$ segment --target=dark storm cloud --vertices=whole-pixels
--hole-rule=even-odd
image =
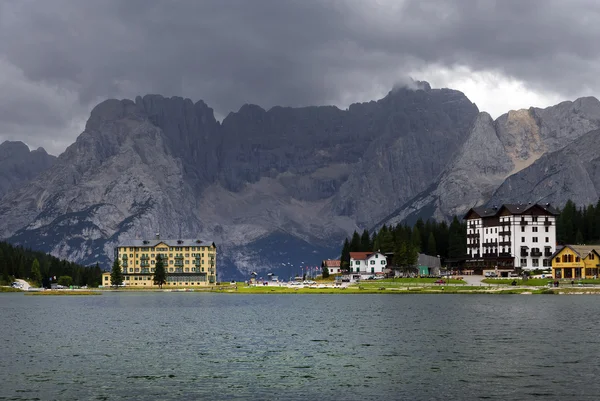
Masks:
[[[67,131],[74,121],[87,115],[93,104],[107,97],[132,97],[138,94],[157,93],[203,99],[222,116],[248,102],[256,103],[267,108],[277,104],[292,106],[335,103],[342,105],[380,94],[410,73],[434,65],[449,68],[465,66],[474,71],[492,71],[524,81],[533,90],[552,91],[568,98],[598,87],[600,46],[596,44],[600,25],[600,10],[594,1],[455,1],[257,0],[174,1],[144,0],[51,0],[37,1],[16,0],[0,3],[0,76],[0,108],[0,140],[26,134],[31,137],[52,135],[54,141],[64,132],[66,142],[72,141],[76,133]],[[63,142],[46,145],[58,152]]]

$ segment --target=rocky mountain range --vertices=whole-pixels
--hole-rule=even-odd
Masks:
[[[24,185],[36,177],[42,172],[50,168],[56,159],[56,157],[48,154],[42,147],[31,151],[27,145],[22,142],[16,141],[6,141],[0,144],[0,199],[6,194]]]
[[[114,245],[125,239],[152,237],[158,231],[162,237],[193,238],[214,241],[219,247],[218,265],[223,279],[246,277],[251,270],[270,270],[284,277],[298,273],[301,266],[317,266],[323,258],[338,256],[340,241],[354,230],[425,217],[448,218],[478,203],[512,201],[519,194],[523,201],[543,199],[558,205],[570,198],[578,202],[598,195],[594,172],[594,130],[600,128],[600,102],[589,97],[543,109],[512,111],[494,120],[482,112],[460,92],[449,89],[433,89],[425,82],[417,82],[417,89],[396,88],[379,101],[353,104],[346,111],[332,106],[294,108],[276,107],[269,110],[248,103],[219,123],[208,105],[182,98],[148,95],[131,100],[107,100],[94,108],[83,132],[71,146],[33,180],[12,187],[0,201],[1,238],[86,264],[98,262],[108,270]],[[581,181],[584,170],[590,180]],[[580,192],[579,184],[587,187],[587,192]],[[590,157],[576,156],[585,150]],[[559,185],[564,191],[547,189]]]

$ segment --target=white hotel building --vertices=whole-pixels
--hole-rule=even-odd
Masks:
[[[476,207],[469,210],[464,218],[467,222],[467,259],[465,265],[466,269],[473,270],[475,274],[482,274],[487,271],[494,271],[503,276],[515,270],[551,269],[552,264],[551,257],[556,249],[556,218],[559,211],[547,204],[505,204],[499,207]]]

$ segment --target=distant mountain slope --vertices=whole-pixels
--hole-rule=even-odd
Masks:
[[[5,141],[0,146],[0,199],[9,192],[14,190],[30,181],[36,177],[42,172],[50,168],[57,157],[47,154],[43,147],[36,150],[30,151],[27,145],[19,141]]]
[[[530,166],[511,176],[496,190],[489,202],[497,202],[501,200],[514,203],[519,202],[530,202],[550,203],[554,205],[564,205],[569,198],[579,205],[595,204],[600,197],[600,130],[594,130],[582,136],[560,150],[543,155]]]
[[[548,152],[553,152],[573,142],[589,131],[600,128],[600,103],[595,97],[579,98],[573,102],[564,102],[545,109],[531,108],[527,110],[510,111],[493,121],[487,113],[480,113],[471,128],[469,137],[454,159],[440,176],[434,186],[428,188],[400,207],[389,216],[383,219],[381,223],[397,223],[406,219],[413,220],[417,217],[443,219],[447,219],[456,214],[460,215],[470,207],[486,203],[499,186],[510,176],[526,168]],[[525,194],[530,188],[526,186],[514,190]],[[572,192],[566,196],[573,199],[578,198],[580,193]],[[497,202],[504,203],[499,198]]]
[[[107,268],[114,244],[121,239],[147,237],[159,231],[163,237],[197,237],[214,239],[220,247],[222,267],[232,276],[257,269],[280,269],[284,265],[317,265],[324,256],[334,256],[340,240],[353,230],[387,215],[401,203],[431,185],[467,139],[468,129],[479,110],[460,92],[447,89],[432,89],[424,82],[418,91],[398,87],[381,100],[353,105],[343,111],[335,107],[273,108],[267,111],[255,105],[245,105],[237,113],[230,113],[220,125],[205,102],[149,95],[132,100],[108,100],[94,108],[84,131],[51,168],[36,179],[0,201],[1,237],[86,264],[101,260]],[[276,261],[263,255],[278,255]]]

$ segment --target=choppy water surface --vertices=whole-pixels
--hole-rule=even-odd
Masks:
[[[596,400],[600,398],[599,334],[600,298],[595,296],[390,295],[245,295],[186,293],[111,293],[88,297],[48,297],[0,294],[0,399],[125,399],[148,400],[152,399],[355,400],[455,400],[488,399],[496,400],[549,399]]]

